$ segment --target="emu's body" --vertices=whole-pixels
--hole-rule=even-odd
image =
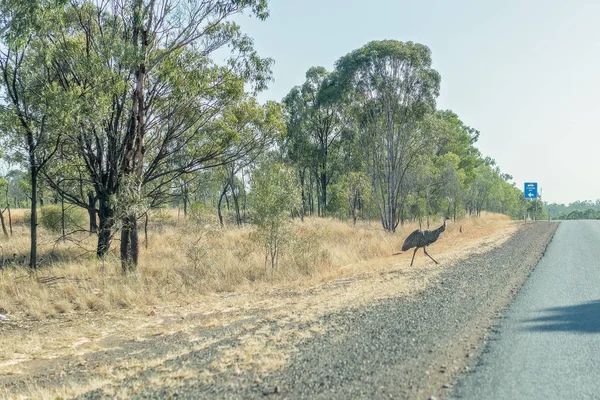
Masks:
[[[427,230],[423,231],[419,229],[411,233],[406,239],[402,247],[402,251],[405,251],[414,247],[415,248],[411,262],[410,266],[413,266],[414,258],[416,253],[419,248],[423,248],[425,254],[430,258],[437,264],[439,263],[429,255],[426,250],[426,246],[430,245],[436,241],[441,233],[445,230],[446,226],[446,221],[450,218],[446,218],[443,223],[438,229],[430,231]]]

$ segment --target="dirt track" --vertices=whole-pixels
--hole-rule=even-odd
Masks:
[[[276,398],[427,398],[433,395],[439,397],[450,391],[455,378],[474,360],[491,326],[537,263],[556,228],[556,224],[538,223],[521,227],[503,246],[455,263],[436,274],[424,269],[388,271],[385,278],[394,284],[395,278],[425,283],[416,296],[399,296],[344,311],[325,312],[315,318],[308,315],[304,318],[273,317],[266,308],[247,310],[230,324],[212,329],[194,326],[200,315],[187,315],[186,322],[188,329],[169,335],[144,336],[138,339],[105,341],[101,350],[79,356],[40,361],[25,373],[0,376],[0,387],[9,398],[18,394],[65,396],[78,394],[83,398],[131,397],[156,398],[230,398],[271,396]],[[349,290],[339,286],[329,289],[338,296]],[[300,298],[295,302],[304,307]]]

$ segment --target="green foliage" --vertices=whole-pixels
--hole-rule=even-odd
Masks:
[[[431,66],[431,55],[427,47],[409,42],[382,41],[372,42],[340,59],[333,74],[320,67],[312,67],[307,71],[305,84],[292,89],[284,99],[287,135],[281,143],[282,159],[294,166],[303,190],[304,209],[309,213],[315,212],[314,201],[319,199],[316,211],[321,216],[321,203],[326,202],[327,214],[344,219],[350,217],[381,218],[385,228],[393,230],[396,224],[407,218],[422,220],[435,214],[446,214],[457,218],[465,213],[478,214],[483,210],[505,213],[519,219],[526,205],[519,200],[519,191],[510,181],[512,177],[501,172],[492,159],[484,158],[475,146],[481,132],[463,123],[451,110],[434,110],[439,87],[439,75]],[[404,82],[418,82],[413,91]],[[343,122],[343,127],[331,129],[338,122]],[[360,176],[360,190],[356,188]]]
[[[208,206],[201,202],[195,202],[191,204],[189,211],[189,217],[192,222],[201,226],[218,226],[218,222],[215,209],[212,207]]]
[[[23,222],[24,226],[29,227],[31,223],[31,211],[27,210],[23,212]],[[39,212],[38,215],[38,222],[39,220]]]
[[[252,174],[252,189],[250,193],[250,199],[253,212],[253,220],[257,227],[257,236],[265,248],[265,264],[270,259],[272,268],[277,267],[279,254],[290,238],[291,233],[289,220],[292,213],[297,213],[300,207],[300,197],[298,184],[293,170],[284,164],[268,162]]]
[[[583,201],[576,201],[567,205],[563,204],[552,203],[547,205],[548,212],[550,213],[552,219],[563,219],[567,220],[578,219],[600,219],[596,216],[600,215],[600,200],[593,201],[589,200]]]
[[[330,213],[336,217],[342,219],[352,218],[354,222],[361,217],[361,214],[367,214],[363,216],[367,219],[376,217],[376,213],[369,213],[368,204],[373,204],[372,191],[366,174],[362,172],[351,172],[342,176],[338,183],[331,186],[330,204],[329,205]]]
[[[328,194],[328,186],[334,180],[340,169],[340,159],[343,143],[342,138],[345,116],[345,108],[343,103],[336,97],[334,92],[329,89],[331,74],[322,67],[311,67],[306,73],[306,81],[302,86],[293,88],[283,100],[285,105],[288,134],[282,144],[285,156],[297,169],[302,181],[309,170],[319,184],[317,211],[319,215],[323,216],[331,212],[332,200]]]
[[[40,217],[40,222],[43,227],[55,233],[60,233],[62,229],[62,207],[59,205],[49,205],[41,208]],[[82,209],[75,207],[66,205],[64,211],[65,227],[66,233],[83,228],[85,223],[86,216]]]
[[[286,246],[302,270],[310,271],[312,256],[320,253],[304,238],[296,240],[289,229],[289,217],[301,214],[331,215],[344,219],[381,219],[385,228],[392,231],[407,218],[422,220],[436,214],[480,213],[484,209],[519,217],[532,204],[524,202],[521,193],[490,159],[484,158],[475,146],[480,134],[449,110],[435,110],[441,77],[432,65],[431,50],[422,44],[392,40],[374,41],[340,58],[331,73],[322,67],[310,67],[302,85],[292,88],[281,104],[273,101],[262,104],[254,97],[270,83],[273,60],[259,57],[252,41],[231,17],[244,11],[262,20],[268,17],[268,0],[210,0],[195,2],[138,1],[116,11],[111,2],[51,0],[0,0],[0,104],[0,148],[4,160],[23,169],[9,172],[0,183],[0,207],[26,207],[36,195],[48,198],[62,197],[84,209],[90,201],[100,212],[98,255],[103,257],[116,230],[135,225],[138,217],[165,204],[189,206],[190,223],[215,227],[215,214],[225,202],[239,225],[250,215],[273,268],[277,265],[278,255]],[[55,205],[41,210],[41,224],[56,232],[58,225]],[[224,63],[215,62],[211,56],[226,46],[232,51]],[[151,213],[150,223],[166,224],[171,214]],[[83,224],[68,210],[68,229]],[[140,28],[148,36],[149,44],[141,42]],[[257,162],[269,157],[280,162]],[[136,113],[147,117],[144,126]]]
[[[596,220],[600,219],[600,210],[590,209],[584,210],[586,211],[576,210],[572,211],[567,214],[562,214],[554,219],[571,220],[576,220],[589,219]]]
[[[544,220],[548,218],[546,210],[541,200],[538,199],[534,200],[526,200],[527,206],[527,214],[530,219],[539,220]]]
[[[371,42],[361,48],[350,53],[336,62],[336,70],[329,86],[333,93],[338,88],[338,98],[351,100],[353,104],[354,123],[361,138],[381,219],[384,229],[393,232],[400,221],[402,205],[401,191],[406,179],[406,171],[431,150],[439,133],[439,121],[432,117],[439,92],[440,76],[431,66],[431,52],[427,47],[419,44],[389,40]]]

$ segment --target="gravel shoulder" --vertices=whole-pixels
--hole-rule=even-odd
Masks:
[[[92,398],[265,398],[298,399],[305,398],[415,398],[444,397],[450,393],[457,377],[473,365],[492,326],[541,258],[558,224],[542,222],[522,225],[499,247],[487,246],[481,253],[455,260],[440,258],[443,269],[428,264],[408,270],[404,267],[378,271],[375,279],[362,279],[361,293],[354,290],[348,282],[329,284],[314,290],[293,294],[281,313],[268,307],[239,311],[240,317],[227,324],[210,327],[195,322],[207,319],[201,315],[185,315],[186,329],[175,329],[172,334],[160,333],[106,342],[94,353],[42,361],[34,374],[28,373],[0,377],[0,400],[3,387],[9,395],[21,392],[22,388],[36,386],[28,395]],[[380,301],[361,300],[369,290],[386,292]],[[415,283],[409,291],[393,290],[395,285],[402,285],[409,281]],[[165,321],[175,327],[179,322],[174,319]],[[307,308],[321,310],[310,315]],[[339,304],[331,309],[332,297]]]
[[[558,224],[540,222],[522,226],[509,241],[501,247],[473,257],[449,267],[423,293],[412,299],[400,298],[382,301],[375,305],[350,312],[328,315],[323,321],[329,328],[323,337],[305,342],[283,372],[273,374],[252,389],[240,384],[238,388],[218,385],[181,391],[182,396],[191,398],[193,393],[222,398],[261,397],[272,387],[280,398],[342,399],[355,398],[417,398],[444,397],[449,395],[458,376],[472,367],[490,331],[503,311],[535,267],[553,236]]]

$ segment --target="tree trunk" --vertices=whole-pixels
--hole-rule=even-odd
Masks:
[[[10,207],[9,192],[9,185],[6,185],[5,195],[7,204],[6,210],[8,211],[8,220],[10,233],[11,237],[13,235],[12,222],[11,211]]]
[[[4,232],[5,237],[8,237],[8,232],[6,228],[4,216],[3,214],[4,210],[0,210],[0,221],[2,228],[3,234]]]
[[[318,172],[315,169],[314,174],[315,178],[315,182],[317,202],[317,216],[319,217],[323,217],[323,210],[322,197],[320,179]]]
[[[135,88],[132,98],[131,114],[127,131],[127,138],[123,160],[122,171],[125,178],[134,178],[135,191],[141,191],[141,186],[144,164],[145,115],[146,111],[145,97],[146,61],[146,49],[149,44],[148,29],[153,23],[153,7],[148,7],[147,26],[144,26],[143,16],[144,16],[143,0],[134,0],[133,5],[134,19],[133,23],[132,42],[135,49],[142,58],[135,69]],[[137,220],[137,215],[127,215],[122,220],[120,255],[123,273],[135,271],[138,263],[139,246]]]
[[[87,209],[89,217],[89,229],[90,233],[95,233],[98,231],[98,227],[96,217],[96,210],[95,205],[96,199],[93,192],[91,191],[89,192],[88,193],[88,207]]]
[[[131,248],[130,244],[131,234],[131,228],[129,225],[130,218],[128,217],[123,219],[123,226],[121,227],[120,248],[120,252],[122,271],[123,274],[127,274],[129,272],[131,265]]]
[[[224,223],[222,213],[222,203],[229,185],[227,184],[226,184],[221,193],[218,203],[218,213],[219,221],[222,228],[224,225]]]
[[[187,208],[189,199],[188,196],[188,189],[187,182],[184,181],[182,189],[182,194],[184,213],[184,218],[187,217]]]
[[[139,247],[138,238],[137,218],[134,216],[130,216],[123,219],[124,224],[121,230],[121,243],[120,250],[122,271],[124,275],[135,271],[138,264]]]
[[[244,173],[244,169],[242,168],[241,170],[242,188],[244,194],[242,200],[242,209],[243,221],[247,221],[247,213],[246,215],[247,207],[247,195],[245,191],[246,186],[245,183]]]
[[[61,229],[63,242],[65,239],[66,234],[65,223],[65,213],[64,198],[65,197],[61,196]]]
[[[9,227],[10,234],[12,237],[13,233],[13,228],[11,212],[10,204],[7,204],[8,217]]]
[[[103,259],[108,252],[109,251],[112,239],[112,231],[114,224],[114,210],[109,203],[109,196],[103,192],[98,195],[99,206],[98,211],[99,226],[98,229],[98,235],[97,254],[98,258]]]
[[[13,228],[11,212],[10,204],[7,204],[8,217],[9,223],[9,228],[10,234],[12,237],[13,233]]]
[[[183,198],[183,204],[184,214],[184,218],[188,217],[187,216],[187,204],[188,206],[187,196],[184,195]]]
[[[301,204],[300,217],[302,222],[304,222],[305,206],[306,199],[305,192],[305,170],[306,169],[302,168],[299,173],[300,182],[301,190]]]
[[[400,225],[402,226],[404,225],[405,217],[404,213],[405,201],[405,197],[402,202],[402,204],[400,210]]]
[[[146,212],[145,215],[144,229],[145,241],[145,248],[148,249],[148,212]]]
[[[310,179],[309,178],[309,182],[308,201],[308,206],[309,214],[312,216],[314,212],[314,203],[313,196],[312,183]]]
[[[325,217],[326,215],[327,193],[327,187],[326,172],[322,170],[320,179],[321,181],[321,217]]]
[[[234,205],[234,210],[236,214],[236,224],[239,226],[243,225],[242,224],[242,222],[240,210],[238,198],[238,194],[235,193],[235,190],[232,190],[232,194]]]
[[[37,183],[38,174],[35,157],[31,151],[30,153],[30,161],[31,187],[31,206],[30,210],[31,214],[30,227],[30,256],[29,267],[35,269],[37,266],[37,189]]]
[[[357,209],[358,205],[359,193],[357,192],[355,192],[352,206],[352,211],[353,223],[354,227],[356,225],[357,217]]]

